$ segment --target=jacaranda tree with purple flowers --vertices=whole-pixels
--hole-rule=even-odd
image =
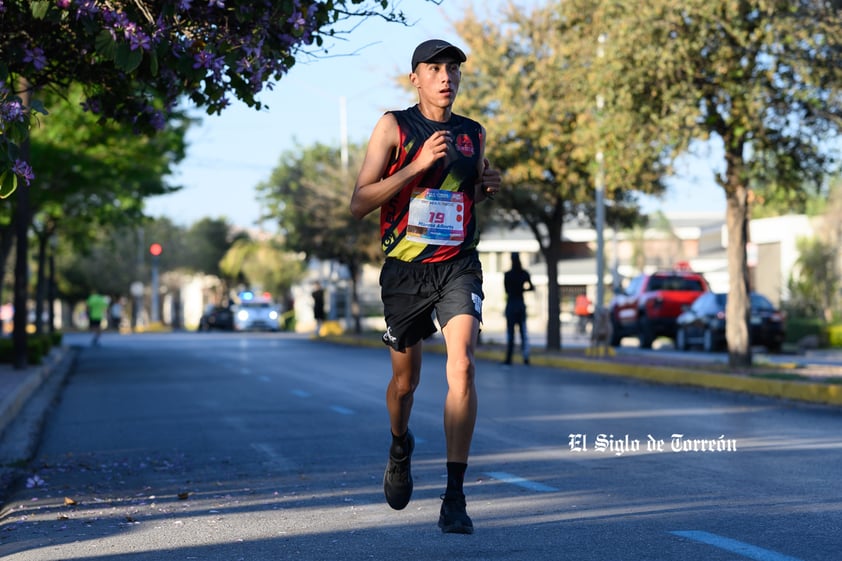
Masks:
[[[405,20],[403,14],[395,11],[388,0],[342,0],[324,1],[302,0],[45,0],[0,0],[0,175],[0,197],[8,196],[21,180],[28,184],[33,178],[33,172],[18,150],[30,127],[30,115],[21,104],[20,78],[25,78],[31,88],[66,86],[72,81],[85,85],[87,100],[84,107],[95,114],[134,124],[139,131],[148,132],[162,129],[168,113],[186,97],[210,114],[219,113],[235,98],[260,109],[259,92],[281,80],[294,65],[298,54],[323,47],[325,38],[335,35],[345,20],[375,16],[398,22]],[[42,113],[45,109],[32,103],[31,108]]]
[[[26,240],[30,217],[26,186],[37,179],[38,169],[33,170],[28,161],[26,143],[34,119],[50,110],[36,102],[41,88],[67,89],[72,82],[84,87],[84,108],[102,119],[132,124],[139,133],[151,134],[165,126],[169,115],[186,99],[211,114],[220,113],[235,98],[259,110],[259,93],[284,78],[300,54],[325,49],[325,40],[350,28],[346,22],[374,16],[401,23],[405,17],[386,0],[29,0],[0,0],[0,197],[5,198],[18,191],[16,209],[18,265],[15,269],[15,316],[16,366],[25,366]]]

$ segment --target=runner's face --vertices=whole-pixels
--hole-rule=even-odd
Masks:
[[[412,84],[418,89],[419,96],[436,106],[445,107],[452,105],[456,98],[461,78],[460,62],[452,60],[445,60],[418,64],[411,77]]]

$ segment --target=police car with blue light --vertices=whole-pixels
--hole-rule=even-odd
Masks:
[[[234,317],[234,330],[239,331],[279,331],[281,314],[280,308],[274,301],[268,292],[257,294],[252,291],[244,291],[238,294],[239,302],[233,307]]]

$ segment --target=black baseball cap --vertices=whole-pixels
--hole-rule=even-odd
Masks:
[[[440,57],[449,56],[461,63],[466,61],[466,56],[462,50],[445,41],[437,39],[432,39],[419,44],[416,48],[413,54],[411,63],[413,72],[419,63],[428,62]]]

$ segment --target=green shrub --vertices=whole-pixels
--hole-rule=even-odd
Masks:
[[[842,325],[838,324],[834,324],[827,327],[827,338],[828,346],[834,348],[842,348]]]
[[[826,347],[828,343],[826,325],[824,321],[818,318],[810,317],[788,317],[786,323],[786,343],[798,344],[804,337],[811,336],[817,336],[820,347]]]
[[[40,335],[27,335],[27,362],[31,365],[38,365],[42,364],[45,356],[48,355],[56,340],[61,341],[61,335],[56,339],[55,334],[44,334]],[[0,363],[10,364],[14,362],[13,341],[12,337],[4,337],[0,339]]]

